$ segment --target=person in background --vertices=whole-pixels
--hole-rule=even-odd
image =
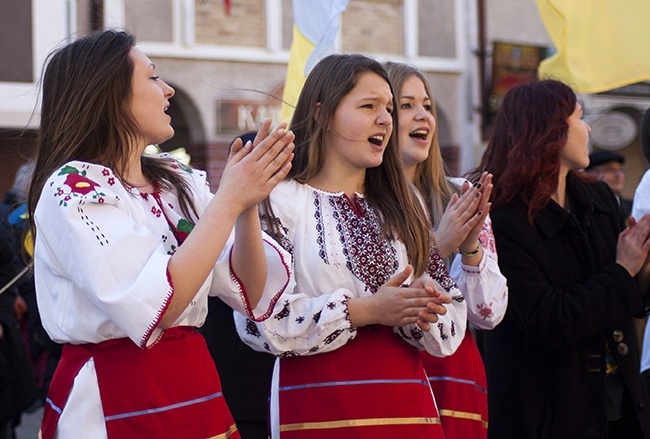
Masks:
[[[489,213],[490,206],[491,176],[485,172],[475,186],[462,179],[447,178],[438,140],[438,129],[436,121],[436,109],[429,84],[424,75],[413,66],[386,61],[385,67],[396,95],[396,110],[399,123],[398,144],[406,177],[419,191],[427,207],[434,229],[435,238],[442,257],[446,259],[450,274],[463,294],[467,304],[469,322],[479,329],[489,330],[495,327],[505,315],[507,304],[507,282],[499,269]],[[464,339],[457,351],[452,356],[436,357],[421,350],[420,355],[435,396],[446,439],[486,438],[488,429],[487,384],[483,362],[478,348],[470,331],[466,331]]]
[[[5,202],[0,205],[0,217],[4,218],[0,224],[16,256],[15,261],[17,273],[22,273],[15,283],[18,294],[16,298],[17,304],[24,303],[22,306],[18,305],[16,309],[25,309],[24,315],[19,320],[19,324],[27,333],[27,345],[39,391],[39,399],[35,405],[30,407],[27,411],[44,405],[50,382],[60,356],[62,346],[50,339],[42,325],[37,304],[33,275],[33,271],[27,267],[31,265],[33,253],[33,243],[29,229],[27,199],[34,168],[34,161],[29,161],[19,167],[13,186],[5,195]]]
[[[15,429],[20,423],[22,413],[32,406],[38,399],[38,390],[27,348],[22,338],[19,313],[24,313],[26,309],[25,302],[22,297],[16,279],[21,271],[18,236],[9,223],[8,218],[24,198],[26,191],[20,192],[17,183],[12,189],[6,193],[4,203],[0,204],[0,439],[14,439]],[[21,174],[19,170],[16,181],[20,180]]]
[[[194,329],[206,319],[208,294],[219,295],[230,306],[256,320],[267,318],[289,279],[287,254],[262,233],[256,206],[291,169],[293,134],[282,125],[267,137],[271,120],[264,122],[257,138],[245,145],[235,141],[216,193],[210,192],[205,173],[186,166],[166,154],[144,155],[146,145],[162,143],[175,134],[167,111],[175,91],[158,76],[151,60],[136,46],[132,34],[111,30],[80,38],[54,52],[48,58],[42,81],[42,106],[35,168],[29,195],[30,228],[35,238],[34,273],[39,309],[44,327],[54,341],[65,344],[49,390],[42,426],[42,438],[173,438],[240,437],[222,395],[217,371],[202,336]]]
[[[292,253],[291,282],[269,319],[259,324],[236,314],[238,335],[253,348],[278,355],[271,388],[270,419],[272,438],[319,438],[444,437],[435,402],[418,353],[419,348],[440,356],[453,354],[465,333],[466,309],[463,297],[447,271],[435,244],[425,211],[405,179],[393,130],[395,104],[387,73],[377,61],[362,55],[338,55],[327,56],[313,68],[302,89],[290,126],[296,135],[296,155],[290,175],[271,192],[268,202],[262,205],[263,227]]]
[[[625,157],[618,153],[604,150],[593,152],[589,155],[589,165],[585,168],[585,172],[608,184],[616,196],[624,216],[625,220],[632,214],[632,200],[627,199],[622,196],[625,182]]]
[[[205,323],[199,330],[206,339],[207,345],[218,370],[225,398],[243,439],[264,439],[268,437],[268,401],[275,356],[268,353],[255,351],[241,340],[236,331],[232,308],[218,297],[208,297],[208,312]],[[239,137],[243,143],[254,140],[258,132],[246,132]]]
[[[627,229],[618,211],[618,202],[608,186],[580,172],[589,164],[588,139],[590,128],[582,118],[582,109],[573,90],[561,82],[545,80],[517,86],[506,94],[497,113],[488,145],[474,176],[488,170],[493,173],[492,218],[501,271],[508,278],[509,300],[505,318],[494,330],[486,332],[486,369],[490,391],[488,395],[490,423],[488,437],[497,439],[642,438],[650,437],[650,401],[641,382],[638,351],[633,316],[643,309],[642,293],[634,277],[644,268],[650,249],[650,215],[631,221]]]
[[[643,176],[635,191],[632,209],[632,217],[637,218],[650,213],[650,170],[647,170]],[[641,364],[640,368],[648,394],[650,394],[650,325],[647,318],[643,335],[641,359]],[[647,109],[644,114],[641,126],[640,138],[642,150],[647,164],[650,163],[650,109]],[[644,284],[646,295],[648,292],[648,284]]]

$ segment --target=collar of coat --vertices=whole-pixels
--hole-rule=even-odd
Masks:
[[[613,194],[604,182],[597,182],[592,184],[586,183],[574,176],[571,172],[567,177],[567,194],[570,198],[572,211],[568,212],[553,200],[550,200],[548,204],[539,212],[535,219],[535,222],[543,233],[548,236],[554,236],[564,226],[567,221],[574,221],[577,227],[579,221],[580,224],[587,224],[590,218],[595,211],[606,212],[612,212],[612,203],[615,199]]]

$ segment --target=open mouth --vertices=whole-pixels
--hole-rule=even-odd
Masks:
[[[426,140],[428,136],[429,132],[425,130],[417,130],[412,132],[408,135],[412,138],[414,138],[422,140]]]
[[[381,136],[377,135],[369,138],[368,141],[373,144],[379,146],[383,146],[384,136]]]

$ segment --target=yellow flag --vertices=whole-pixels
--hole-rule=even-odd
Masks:
[[[540,63],[539,77],[557,79],[571,86],[578,92],[591,93],[601,92],[650,79],[650,39],[648,35],[648,25],[650,21],[650,0],[536,0],[544,24],[558,52]]]
[[[282,121],[289,122],[291,118],[301,90],[307,76],[313,67],[324,57],[335,52],[335,43],[337,34],[340,27],[340,15],[348,5],[349,0],[293,0],[294,25],[293,32],[293,37],[283,94],[283,102],[281,110]]]

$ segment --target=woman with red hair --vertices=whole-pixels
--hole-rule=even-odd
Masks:
[[[632,316],[643,309],[642,295],[634,277],[645,264],[649,248],[650,216],[646,216],[625,228],[617,210],[617,200],[606,184],[592,181],[578,171],[589,164],[587,144],[590,128],[582,119],[582,109],[573,91],[561,82],[546,80],[514,87],[505,97],[496,117],[490,141],[476,173],[487,170],[493,173],[492,218],[501,271],[508,279],[509,303],[506,315],[500,325],[486,334],[486,366],[490,392],[488,396],[490,421],[489,438],[640,438],[650,436],[649,400],[640,380],[638,351]]]

